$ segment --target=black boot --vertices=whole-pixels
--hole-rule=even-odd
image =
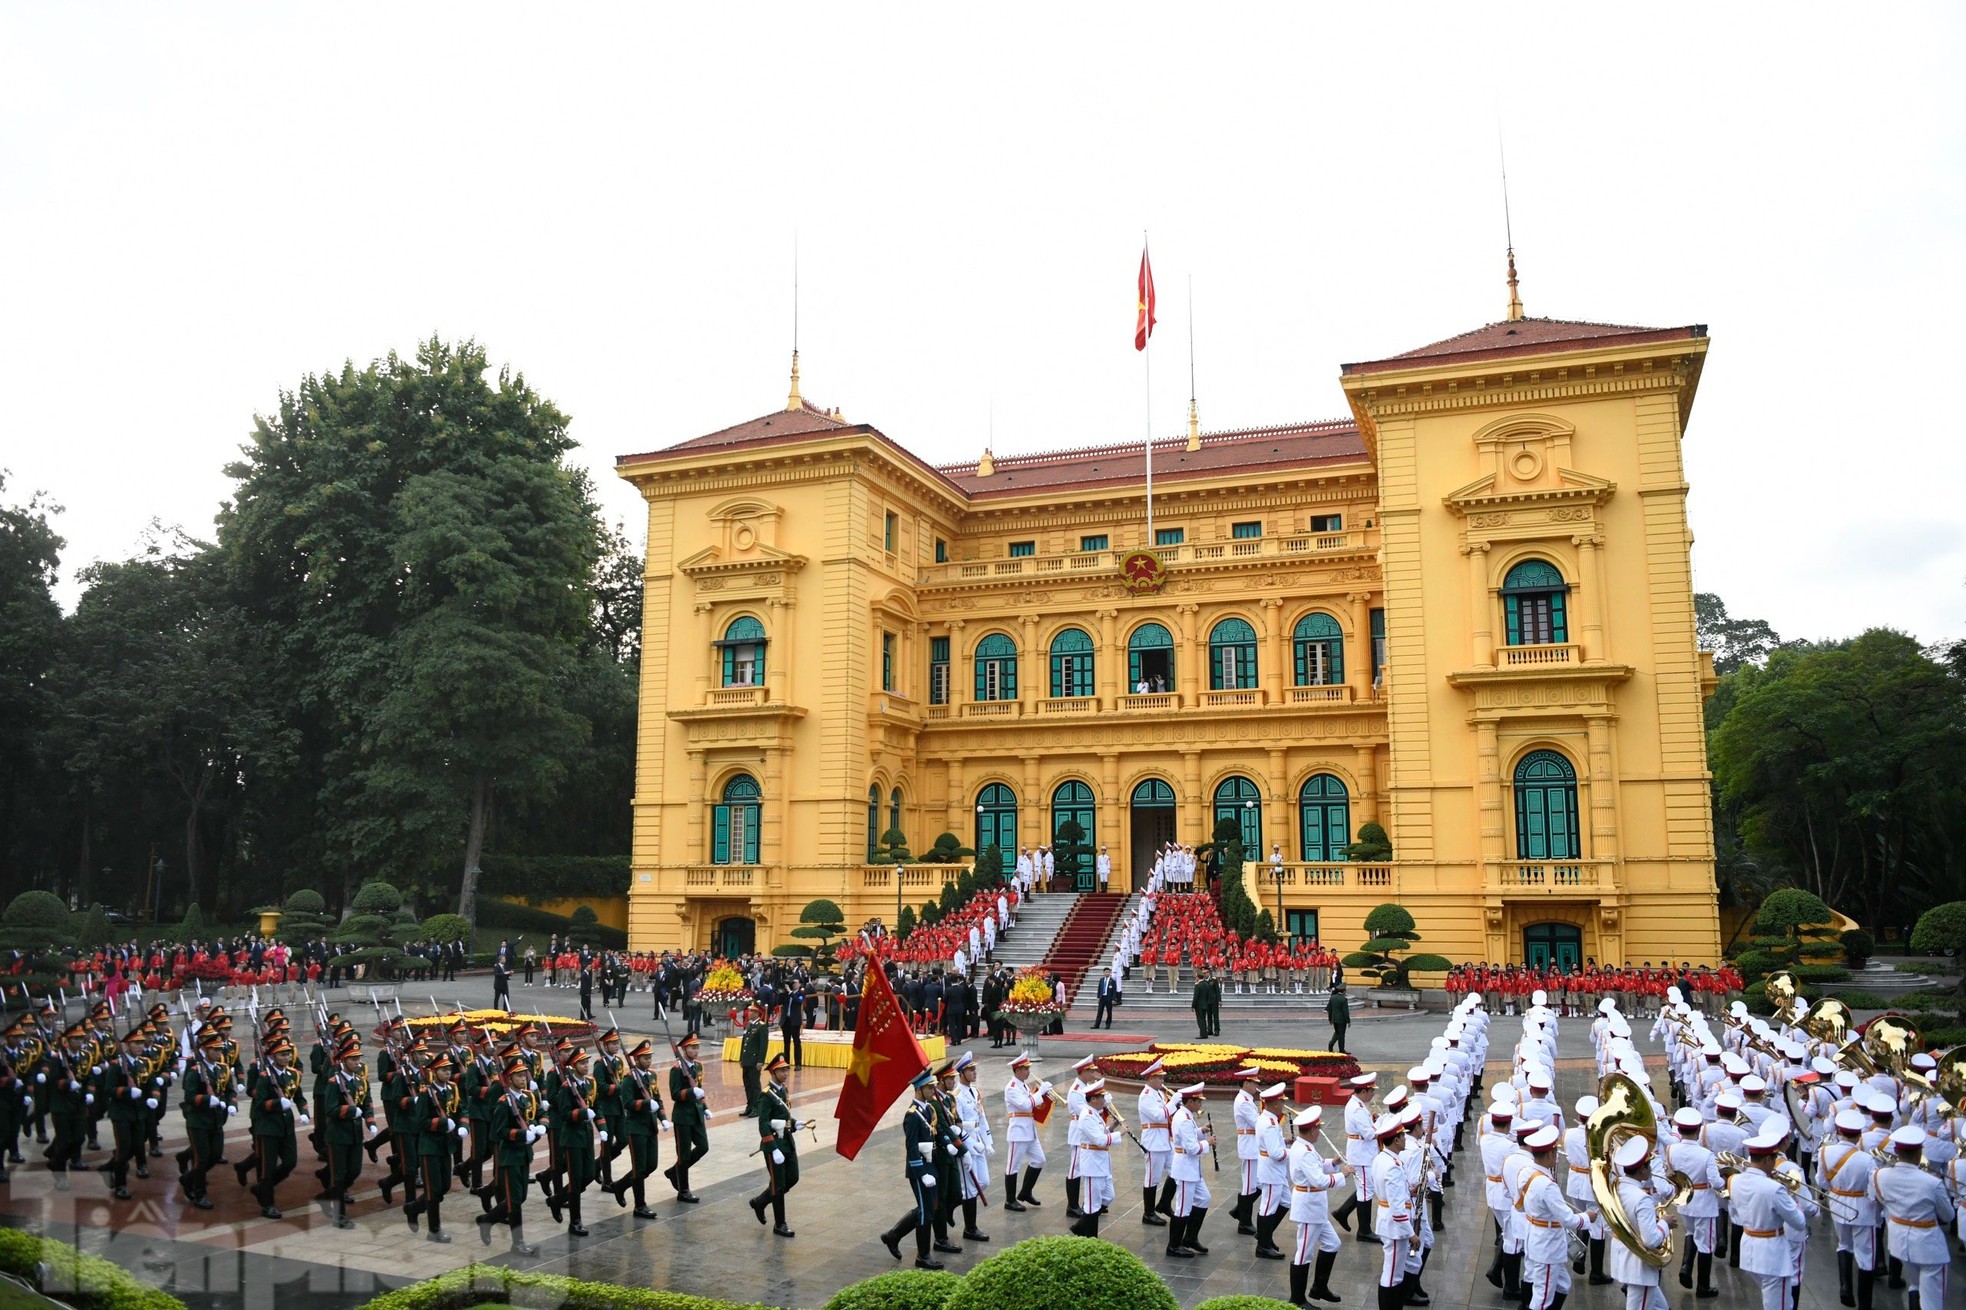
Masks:
[[[1237,1224],[1237,1232],[1241,1235],[1254,1235],[1256,1230],[1251,1221],[1251,1215],[1256,1199],[1256,1193],[1241,1194],[1231,1212]]]
[[[1185,1240],[1187,1228],[1190,1221],[1188,1217],[1176,1216],[1169,1225],[1169,1233],[1165,1250],[1166,1255],[1178,1258],[1192,1258],[1195,1253],[1187,1247]]]
[[[583,1225],[578,1194],[569,1197],[566,1201],[569,1221],[568,1226],[569,1235],[575,1237],[584,1237],[590,1234]]]
[[[1679,1285],[1683,1288],[1691,1288],[1693,1284],[1693,1265],[1696,1253],[1696,1248],[1692,1241],[1683,1241],[1684,1251],[1678,1275]]]
[[[1520,1278],[1522,1255],[1518,1253],[1509,1253],[1505,1252],[1502,1257],[1503,1275],[1503,1296],[1506,1300],[1517,1301],[1522,1299],[1523,1287]]]
[[[987,1242],[991,1239],[977,1228],[978,1207],[979,1203],[977,1198],[967,1198],[962,1203],[964,1227],[961,1235],[964,1241]]]
[[[1606,1250],[1606,1239],[1598,1238],[1589,1240],[1589,1266],[1590,1272],[1587,1281],[1589,1285],[1607,1285],[1615,1281],[1604,1273]]]
[[[1070,1226],[1069,1231],[1074,1235],[1094,1239],[1098,1238],[1099,1222],[1099,1210],[1085,1210],[1080,1218]]]
[[[1371,1229],[1371,1210],[1368,1204],[1361,1202],[1358,1207],[1356,1240],[1361,1243],[1380,1245],[1381,1239]],[[1391,1289],[1395,1292],[1399,1289]]]
[[[1199,1232],[1208,1212],[1207,1207],[1198,1207],[1191,1211],[1183,1243],[1193,1253],[1204,1256],[1210,1253],[1208,1248],[1199,1242]]]
[[[1171,1177],[1164,1181],[1161,1187],[1158,1203],[1155,1207],[1161,1215],[1172,1218],[1173,1214],[1172,1201],[1175,1189],[1175,1184]]]
[[[1719,1296],[1719,1289],[1713,1285],[1712,1270],[1713,1255],[1709,1253],[1700,1253],[1697,1257],[1697,1282],[1696,1299],[1709,1299]]]
[[[1904,1290],[1907,1284],[1903,1276],[1903,1268],[1901,1259],[1897,1257],[1890,1257],[1887,1265],[1888,1279],[1888,1286],[1893,1290]]]
[[[1732,1268],[1739,1268],[1740,1250],[1744,1229],[1730,1220],[1729,1225],[1728,1250],[1728,1265]]]
[[[1856,1298],[1857,1310],[1872,1310],[1873,1304],[1874,1287],[1876,1276],[1874,1272],[1869,1272],[1858,1269],[1856,1273]]]
[[[1310,1275],[1310,1265],[1291,1264],[1290,1269],[1290,1294],[1287,1302],[1293,1306],[1302,1307],[1308,1306],[1307,1291]]]
[[[515,1215],[511,1226],[511,1250],[513,1254],[529,1257],[539,1255],[538,1248],[526,1243],[522,1226]]]
[[[1027,1168],[1024,1172],[1019,1198],[1022,1203],[1029,1206],[1040,1206],[1043,1204],[1033,1194],[1035,1185],[1042,1172],[1041,1168]]]
[[[1332,1217],[1339,1228],[1347,1232],[1351,1232],[1350,1217],[1358,1207],[1356,1193],[1348,1196]],[[1255,1194],[1251,1193],[1247,1198],[1251,1206],[1245,1207],[1241,1222],[1246,1223],[1249,1210],[1254,1206]]]
[[[1335,1250],[1331,1252],[1321,1251],[1317,1254],[1312,1284],[1307,1295],[1312,1299],[1329,1303],[1338,1303],[1343,1299],[1329,1287],[1329,1276],[1338,1254]]]
[[[1420,1286],[1418,1275],[1409,1273],[1402,1278],[1400,1293],[1402,1305],[1425,1306],[1430,1305],[1431,1299]]]
[[[1839,1287],[1839,1303],[1845,1306],[1855,1306],[1855,1299],[1853,1289],[1854,1257],[1853,1252],[1837,1252],[1837,1260]]]
[[[1068,1177],[1066,1181],[1067,1208],[1066,1213],[1069,1218],[1078,1218],[1081,1214],[1080,1203],[1080,1180],[1075,1177]]]
[[[1152,1186],[1143,1187],[1143,1209],[1142,1224],[1152,1226],[1167,1226],[1167,1221],[1157,1211],[1155,1190]]]
[[[1013,1175],[1007,1175],[1004,1180],[1005,1184],[1006,1197],[1004,1208],[1007,1212],[1024,1212],[1027,1208],[1019,1200],[1017,1194],[1017,1178]]]
[[[1267,1216],[1259,1216],[1257,1244],[1255,1254],[1259,1259],[1284,1259],[1286,1254],[1274,1245],[1274,1234],[1285,1213],[1281,1206],[1278,1210]]]

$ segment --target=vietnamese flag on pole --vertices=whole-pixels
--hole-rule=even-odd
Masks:
[[[1155,314],[1156,298],[1147,247],[1143,243],[1143,251],[1138,280],[1138,311],[1135,342],[1136,350],[1144,350],[1156,322]]]
[[[846,1159],[854,1159],[887,1109],[906,1091],[915,1077],[929,1065],[928,1057],[910,1027],[878,958],[868,962],[857,1020],[851,1063],[834,1114],[839,1123],[836,1151]]]

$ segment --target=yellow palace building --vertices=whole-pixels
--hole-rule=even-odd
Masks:
[[[1154,442],[1151,537],[1141,442],[932,466],[886,433],[803,400],[795,363],[784,409],[617,464],[648,502],[645,621],[629,929],[632,948],[768,949],[785,941],[810,899],[833,898],[852,924],[937,895],[941,873],[870,864],[879,834],[899,826],[918,855],[943,831],[1014,857],[1072,819],[1111,853],[1116,890],[1141,882],[1161,841],[1206,842],[1219,816],[1240,819],[1250,860],[1249,894],[1293,930],[1351,950],[1373,905],[1397,900],[1414,913],[1427,950],[1464,960],[1717,960],[1719,944],[1702,702],[1714,684],[1710,657],[1696,648],[1682,443],[1708,343],[1703,326],[1651,329],[1528,318],[1512,298],[1510,318],[1404,354],[1341,367],[1348,419],[1202,434]],[[1344,849],[1368,820],[1384,825],[1394,853],[1387,863],[1346,863]]]

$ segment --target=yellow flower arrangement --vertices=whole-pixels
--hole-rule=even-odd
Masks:
[[[735,967],[728,964],[718,964],[709,971],[697,996],[698,1002],[708,1005],[720,1005],[749,1000],[752,995],[742,975]]]
[[[474,1031],[481,1031],[504,1037],[522,1027],[550,1027],[557,1035],[585,1034],[593,1030],[592,1023],[568,1016],[537,1014],[509,1014],[501,1009],[483,1009],[426,1016],[408,1016],[406,1022],[412,1030],[423,1032],[447,1030],[451,1024],[461,1019]]]
[[[1055,1014],[1063,1008],[1056,1001],[1053,985],[1048,977],[1036,967],[1019,972],[1002,1007],[1010,1013],[1035,1014]]]

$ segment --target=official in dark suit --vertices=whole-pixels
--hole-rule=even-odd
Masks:
[[[1097,993],[1097,1010],[1093,1028],[1105,1027],[1110,1030],[1113,1026],[1114,1013],[1121,1000],[1121,988],[1119,982],[1108,973],[1101,975]]]
[[[780,1026],[784,1053],[795,1069],[802,1068],[803,1062],[802,1032],[805,1016],[805,998],[802,992],[795,987],[786,994],[780,1017]]]

